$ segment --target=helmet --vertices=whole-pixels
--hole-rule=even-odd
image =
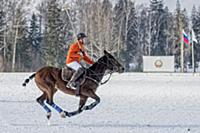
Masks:
[[[86,33],[81,33],[83,32],[77,34],[77,38],[79,41],[79,39],[87,37],[85,34]]]

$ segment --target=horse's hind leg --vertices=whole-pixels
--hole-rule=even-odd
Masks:
[[[36,84],[38,87],[43,93],[40,97],[37,98],[37,102],[47,111],[47,119],[50,119],[51,115],[51,111],[47,105],[46,105],[44,101],[46,100],[48,104],[49,98],[48,99],[49,94],[49,90],[48,87],[45,83],[37,82],[36,80]]]
[[[57,90],[55,89],[49,89],[51,90],[47,92],[49,92],[47,96],[47,103],[52,107],[59,113],[60,113],[61,117],[64,118],[67,116],[68,116],[68,112],[65,111],[60,107],[53,102],[53,96]]]
[[[50,119],[51,115],[51,111],[48,107],[44,102],[44,100],[45,100],[47,96],[45,92],[43,92],[43,94],[35,100],[46,110],[47,114],[47,119]]]

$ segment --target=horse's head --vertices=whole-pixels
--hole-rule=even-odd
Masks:
[[[112,55],[105,50],[104,51],[104,56],[106,57],[106,61],[107,69],[112,70],[110,71],[116,72],[123,73],[125,69],[124,68]]]

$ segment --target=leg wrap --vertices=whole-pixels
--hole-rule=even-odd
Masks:
[[[39,103],[47,112],[48,113],[52,112],[51,111],[48,107],[49,106],[45,105],[45,103]]]
[[[63,111],[60,107],[53,103],[51,105],[57,112],[61,113]]]

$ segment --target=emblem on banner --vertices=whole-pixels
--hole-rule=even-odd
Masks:
[[[160,60],[156,60],[154,63],[155,67],[157,68],[161,68],[163,66],[163,62]]]

